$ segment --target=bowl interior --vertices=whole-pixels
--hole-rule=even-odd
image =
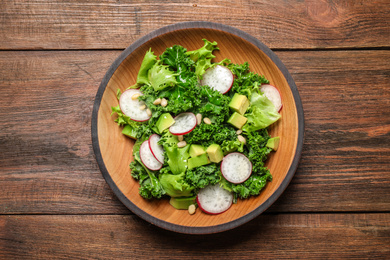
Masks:
[[[113,183],[116,187],[130,203],[123,202],[131,209],[140,209],[140,217],[149,216],[158,221],[163,221],[166,225],[192,227],[211,227],[226,224],[239,219],[252,212],[267,201],[270,197],[281,185],[284,181],[292,163],[296,152],[298,136],[298,119],[296,107],[292,91],[284,75],[274,62],[261,50],[251,43],[236,35],[220,30],[208,28],[189,28],[176,30],[159,35],[147,41],[134,50],[122,61],[109,80],[103,93],[97,116],[98,143],[100,147],[102,160]],[[271,136],[281,136],[281,141],[278,151],[271,153],[266,164],[273,176],[273,181],[269,183],[260,195],[246,200],[240,200],[227,211],[219,215],[208,215],[203,213],[198,209],[195,215],[189,215],[186,210],[177,210],[170,206],[168,199],[158,200],[145,200],[138,193],[138,182],[131,177],[129,165],[132,160],[132,149],[134,141],[122,135],[120,127],[114,122],[115,116],[111,116],[111,107],[118,105],[116,94],[117,88],[124,90],[135,83],[138,71],[146,51],[151,48],[158,57],[166,48],[176,44],[184,46],[188,50],[193,50],[202,47],[204,38],[213,41],[217,41],[220,50],[214,52],[216,62],[228,57],[233,63],[240,63],[249,62],[251,70],[265,76],[274,85],[278,87],[282,95],[283,105],[281,112],[281,119],[269,129]],[[263,211],[269,206],[268,204]]]

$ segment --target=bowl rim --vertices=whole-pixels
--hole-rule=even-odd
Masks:
[[[163,27],[151,32],[137,40],[124,50],[115,60],[109,68],[102,80],[96,94],[92,112],[91,127],[92,144],[96,160],[104,178],[111,189],[122,203],[135,214],[150,223],[164,229],[180,233],[191,234],[211,234],[226,231],[235,228],[248,222],[258,216],[271,206],[280,196],[288,186],[294,175],[297,169],[302,152],[304,137],[304,117],[302,104],[295,82],[285,66],[273,51],[259,40],[251,35],[237,28],[227,25],[218,23],[202,21],[194,21],[190,22],[182,22],[173,24]],[[284,179],[275,191],[265,202],[255,209],[247,214],[235,220],[220,225],[197,227],[199,226],[185,226],[172,223],[165,221],[150,215],[145,212],[125,196],[117,186],[111,177],[104,163],[101,152],[98,137],[98,114],[103,95],[107,85],[112,76],[120,65],[126,58],[130,54],[145,43],[157,36],[185,29],[208,29],[221,31],[232,34],[245,40],[251,43],[261,50],[272,60],[282,73],[286,80],[292,92],[297,112],[298,126],[298,137],[297,144],[293,160]]]

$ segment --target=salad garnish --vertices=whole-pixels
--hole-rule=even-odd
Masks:
[[[132,150],[134,161],[130,163],[131,176],[139,182],[139,194],[146,199],[158,199],[170,196],[170,204],[177,209],[187,209],[193,215],[196,205],[207,214],[220,214],[239,200],[258,195],[268,182],[272,180],[272,176],[265,163],[269,154],[278,148],[280,137],[271,137],[267,130],[269,126],[279,120],[282,101],[279,91],[265,77],[249,70],[249,62],[234,64],[228,58],[215,63],[213,52],[219,50],[217,43],[204,39],[204,46],[196,50],[188,51],[183,46],[177,45],[167,48],[158,58],[150,48],[146,53],[139,70],[136,83],[124,91],[117,90],[118,105],[112,108],[112,114],[116,115],[115,121],[122,129],[123,134],[136,140]]]

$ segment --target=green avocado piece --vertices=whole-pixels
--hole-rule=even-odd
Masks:
[[[242,94],[235,93],[232,99],[229,104],[229,107],[234,111],[242,115],[244,115],[244,114],[249,106],[249,103],[250,105],[248,98],[244,95],[240,95]]]
[[[223,160],[223,152],[220,146],[221,145],[215,144],[211,144],[207,149],[206,151],[211,162],[218,163]]]
[[[278,136],[276,137],[275,137],[268,139],[267,144],[266,142],[266,146],[274,150],[275,151],[277,150],[280,142],[280,137]]]
[[[123,128],[122,133],[123,134],[131,138],[136,139],[138,138],[136,138],[137,134],[137,132],[131,125],[127,125]]]
[[[210,161],[206,153],[203,154],[199,156],[195,157],[193,157],[188,159],[188,169],[191,169],[208,164],[210,163]]]
[[[229,118],[227,122],[239,129],[241,129],[243,125],[247,122],[247,118],[236,112],[234,112],[230,118]]]
[[[179,209],[183,209],[187,210],[190,205],[195,203],[196,197],[197,196],[192,196],[194,197],[171,197],[169,202],[174,208]]]
[[[166,129],[173,125],[175,122],[175,121],[172,116],[168,113],[165,113],[161,115],[156,123],[156,125],[157,129],[160,134]]]
[[[206,153],[206,152],[205,148],[201,145],[196,144],[192,144],[189,150],[189,153],[191,157],[196,157],[205,153]]]

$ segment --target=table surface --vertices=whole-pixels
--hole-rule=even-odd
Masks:
[[[238,258],[388,258],[390,254],[390,16],[390,0],[353,0],[333,1],[267,0],[141,1],[17,1],[3,0],[0,4],[0,178],[0,259],[53,258],[89,259],[148,258]],[[209,235],[185,235],[164,230],[142,220],[121,204],[104,180],[95,159],[91,139],[91,119],[93,103],[99,84],[110,65],[124,49],[139,38],[160,27],[178,22],[196,20],[218,22],[236,27],[256,37],[272,49],[284,63],[295,81],[302,100],[305,118],[305,138],[301,160],[293,180],[280,198],[263,214],[246,224],[230,231]]]

